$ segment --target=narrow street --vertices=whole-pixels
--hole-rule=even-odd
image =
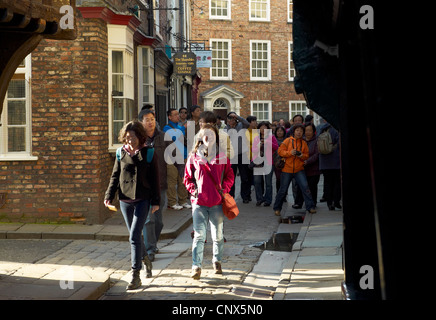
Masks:
[[[252,245],[257,243],[267,241],[277,229],[279,224],[278,219],[271,210],[266,210],[262,207],[257,207],[252,203],[240,205],[241,213],[234,221],[225,220],[224,233],[227,241],[224,246],[223,267],[223,275],[214,275],[211,261],[212,255],[212,242],[209,235],[205,248],[201,280],[194,280],[190,278],[192,260],[191,255],[192,240],[190,234],[192,227],[187,228],[175,240],[160,243],[160,251],[153,263],[153,277],[147,280],[142,273],[142,288],[127,293],[125,288],[132,275],[128,274],[122,277],[101,299],[228,299],[247,298],[251,296],[257,298],[272,299],[271,291],[277,283],[273,272],[280,276],[283,263],[288,260],[290,252],[282,252],[264,251]],[[258,278],[261,272],[268,272],[268,270],[258,270],[258,274],[252,278],[248,276],[257,273],[253,269],[263,254],[268,257],[270,267],[274,266],[274,270],[270,269],[271,275],[262,279]]]

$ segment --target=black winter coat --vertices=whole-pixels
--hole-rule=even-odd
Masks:
[[[159,174],[157,157],[153,156],[152,161],[147,164],[147,150],[150,148],[144,147],[138,153],[131,157],[122,147],[121,154],[121,158],[119,161],[116,157],[108,188],[105,195],[105,200],[113,200],[117,190],[119,193],[119,200],[150,200],[152,205],[159,205],[160,201]]]

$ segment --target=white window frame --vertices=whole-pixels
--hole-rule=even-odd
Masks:
[[[270,5],[270,0],[254,0],[249,0],[249,21],[266,22],[270,22],[270,15],[271,17],[270,10],[271,6]],[[262,18],[252,17],[251,14],[252,10],[252,6],[256,6],[258,4],[265,3],[265,1],[266,1],[266,17]]]
[[[250,40],[250,80],[253,81],[270,81],[271,79],[271,41],[269,40]],[[267,77],[261,77],[253,76],[253,51],[252,49],[253,43],[262,44],[267,44],[267,57],[268,61],[267,66]],[[255,59],[258,60],[262,60],[260,59]]]
[[[213,48],[213,42],[227,42],[228,44],[228,75],[227,77],[221,76],[213,76],[213,71],[214,67],[213,66],[210,68],[210,79],[213,80],[222,80],[227,81],[232,80],[232,40],[230,39],[211,39],[209,40],[211,51],[212,49],[212,57],[213,57],[213,51],[212,46]],[[212,59],[212,65],[213,65],[214,57]],[[224,60],[226,59],[221,59]]]
[[[303,116],[303,120],[304,119],[306,115],[310,114],[310,110],[307,106],[307,102],[304,100],[293,100],[289,101],[289,118],[291,121],[294,116],[299,114]],[[298,106],[298,110],[293,110],[293,104],[296,106]]]
[[[296,74],[295,66],[294,64],[294,68],[292,68],[293,61],[292,57],[293,47],[293,41],[288,41],[288,77],[289,81],[294,81]]]
[[[287,8],[287,22],[289,23],[293,23],[293,0],[286,0],[288,1]]]
[[[160,8],[160,0],[154,0],[154,5],[155,3],[154,9],[156,9],[157,10],[153,10],[154,14],[154,22],[155,26],[156,34],[157,35],[161,38],[162,38],[162,36],[160,32],[160,12],[162,11],[157,9]]]
[[[250,101],[250,114],[251,114],[257,117],[257,119],[258,123],[262,121],[267,121],[272,122],[272,101],[270,100],[254,100]],[[268,104],[268,118],[264,118],[259,116],[258,111],[255,111],[254,109],[254,105],[257,104]]]
[[[32,128],[31,105],[31,53],[24,60],[24,67],[18,67],[15,72],[16,75],[20,74],[24,75],[25,87],[25,98],[17,98],[21,100],[25,100],[26,119],[25,130],[25,151],[8,151],[8,128],[10,127],[8,124],[8,101],[14,100],[14,98],[8,98],[8,94],[7,92],[3,104],[3,109],[0,120],[2,125],[0,127],[0,161],[34,161],[38,160],[38,157],[32,155]]]
[[[137,62],[138,70],[138,105],[139,111],[143,106],[145,104],[150,104],[155,105],[154,88],[154,50],[150,47],[138,46],[137,50],[137,54],[138,64]],[[149,95],[149,101],[143,101],[144,93],[144,87],[148,85]],[[145,72],[148,72],[148,79],[149,83],[144,83],[143,79],[144,79],[144,68],[148,69]],[[147,56],[147,61],[148,65],[143,65],[143,59],[144,51]]]
[[[227,15],[213,15],[212,12],[212,1],[214,0],[209,0],[209,20],[231,20],[231,0],[222,0],[222,1],[227,3]]]
[[[109,122],[108,126],[109,130],[108,134],[109,148],[109,152],[115,152],[117,148],[122,145],[117,139],[113,139],[114,122],[113,115],[114,109],[113,102],[113,98],[123,99],[123,119],[116,122],[121,122],[126,123],[136,116],[137,117],[139,109],[138,106],[133,105],[132,115],[129,114],[128,105],[134,104],[134,63],[133,40],[133,32],[126,26],[108,24],[108,86],[109,91],[108,98],[108,106]],[[123,96],[112,96],[112,51],[121,51],[123,54],[123,75],[124,79],[123,84]]]

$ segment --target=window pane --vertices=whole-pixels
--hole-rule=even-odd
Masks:
[[[113,75],[112,78],[112,95],[115,96],[123,96],[123,90],[124,82],[123,75]]]
[[[26,123],[26,110],[25,101],[8,101],[8,125],[25,125]]]
[[[113,119],[116,120],[124,120],[123,117],[123,99],[113,99]]]
[[[142,62],[143,66],[148,66],[148,50],[147,48],[143,48],[142,51]]]
[[[11,80],[8,89],[8,98],[25,98],[25,80]]]
[[[11,152],[19,152],[26,151],[25,144],[25,128],[23,127],[11,127],[13,128],[8,128],[8,151]]]
[[[126,123],[134,119],[137,119],[138,112],[135,109],[134,100],[128,99],[126,99],[126,119]]]
[[[149,84],[149,68],[147,67],[143,67],[143,83],[145,84]]]
[[[149,87],[148,85],[144,85],[143,88],[143,102],[150,102]]]
[[[112,51],[112,73],[123,73],[123,52],[119,51]]]
[[[122,128],[124,124],[123,122],[114,122],[113,125],[113,144],[117,144],[122,143],[118,141],[118,139],[119,133]]]

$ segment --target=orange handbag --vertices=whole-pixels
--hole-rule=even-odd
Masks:
[[[239,212],[235,199],[228,193],[223,193],[220,187],[216,182],[215,179],[212,174],[210,169],[206,164],[205,166],[207,171],[214,182],[214,184],[217,190],[222,197],[222,207],[224,215],[230,220],[231,220],[238,216]]]
[[[238,216],[239,212],[235,199],[228,193],[222,193],[222,191],[219,193],[221,194],[223,198],[222,207],[224,215],[230,220],[231,220]]]

